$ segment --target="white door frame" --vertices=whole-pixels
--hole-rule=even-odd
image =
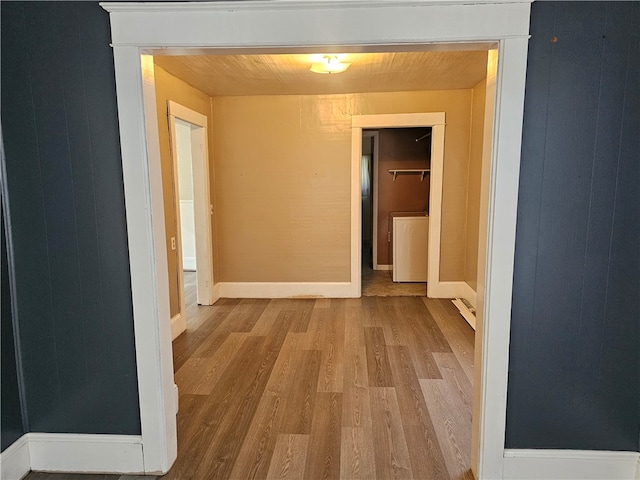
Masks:
[[[356,228],[357,224],[361,222],[362,204],[353,200],[360,194],[362,137],[363,129],[432,127],[430,187],[429,212],[428,261],[427,292],[429,297],[438,297],[436,288],[439,284],[442,188],[444,152],[445,112],[432,112],[428,113],[394,114],[358,115],[352,117],[352,172],[359,171],[358,176],[352,175],[352,184],[351,188],[352,202],[351,220],[352,224],[352,232],[357,232],[357,238],[352,238],[352,272],[356,269],[357,273],[352,273],[357,280],[361,278],[361,254],[354,246],[362,244],[361,229]],[[372,235],[376,238],[378,229],[377,216],[378,198],[376,194],[378,183],[374,184],[374,227]],[[374,180],[376,183],[380,173],[377,164],[374,160]],[[378,266],[376,260],[377,241],[374,240],[374,269]]]
[[[380,266],[377,262],[377,233],[378,223],[377,218],[378,198],[377,194],[379,142],[379,131],[364,132],[363,130],[362,138],[371,138],[373,143],[372,154],[371,173],[371,188],[372,202],[371,206],[372,212],[372,223],[371,227],[372,245],[372,262],[373,270],[379,270]],[[362,146],[361,148],[361,155],[362,153]],[[352,221],[354,220],[352,216]]]
[[[167,103],[169,120],[171,150],[174,169],[175,201],[178,206],[180,199],[179,194],[177,164],[177,146],[175,140],[175,119],[179,119],[191,124],[191,144],[195,231],[196,253],[197,294],[197,303],[201,305],[212,305],[215,300],[213,296],[213,258],[212,225],[211,216],[213,212],[213,206],[211,202],[208,147],[208,120],[206,116],[192,110],[168,99]],[[183,270],[182,255],[182,241],[180,228],[178,228],[179,272]],[[180,273],[181,311],[184,317],[184,277]],[[176,214],[178,226],[180,225],[180,209],[176,207]]]
[[[249,1],[198,3],[102,3],[110,13],[113,43],[127,219],[144,464],[146,472],[166,472],[176,459],[177,445],[170,333],[162,193],[152,59],[143,54],[173,48],[175,52],[191,48],[233,52],[322,51],[333,46],[374,51],[383,47],[397,50],[438,48],[441,43],[496,42],[499,52],[490,181],[483,325],[478,330],[476,349],[482,352],[479,398],[474,404],[476,423],[473,434],[477,463],[472,466],[478,478],[503,478],[511,299],[524,95],[530,8],[530,1],[464,0],[257,0]],[[360,280],[352,269],[351,284],[359,284]],[[352,178],[359,178],[360,171],[352,171]]]

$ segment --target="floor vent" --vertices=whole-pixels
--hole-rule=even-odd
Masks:
[[[460,312],[461,316],[465,319],[474,330],[476,329],[476,311],[472,304],[467,300],[463,298],[457,298],[452,300],[452,303],[457,307]]]

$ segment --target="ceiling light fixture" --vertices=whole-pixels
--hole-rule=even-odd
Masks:
[[[340,73],[345,71],[352,63],[347,63],[341,62],[337,55],[325,55],[322,57],[322,61],[312,64],[310,71],[316,73],[323,74]]]

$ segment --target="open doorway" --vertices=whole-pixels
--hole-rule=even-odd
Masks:
[[[426,296],[428,253],[428,226],[431,144],[431,127],[397,127],[362,131],[361,179],[362,183],[362,296]]]
[[[487,321],[478,331],[476,374],[480,390],[474,397],[476,432],[475,454],[478,477],[501,477],[504,460],[505,393],[508,368],[508,341],[520,143],[526,60],[529,4],[498,4],[420,3],[409,7],[395,2],[384,2],[362,15],[363,9],[345,6],[292,5],[285,9],[265,1],[264,4],[230,8],[226,5],[157,6],[153,9],[109,4],[114,23],[113,36],[122,142],[122,151],[136,336],[136,348],[140,396],[144,466],[147,471],[166,471],[175,457],[176,446],[173,389],[171,371],[168,314],[165,286],[158,279],[166,279],[163,244],[155,240],[162,228],[161,182],[158,174],[156,126],[148,107],[154,95],[146,95],[149,87],[153,93],[153,80],[143,58],[143,68],[140,72],[140,54],[151,48],[185,48],[196,45],[218,48],[264,48],[268,45],[291,47],[327,45],[327,30],[316,26],[331,24],[337,15],[344,19],[330,32],[332,45],[393,45],[459,43],[482,39],[499,42],[499,62],[491,169],[491,186],[487,201],[489,214],[486,250],[487,256],[485,303],[479,310]],[[361,200],[359,170],[352,170],[351,179],[356,178],[358,194],[352,201],[359,231]],[[380,39],[379,29],[371,28],[372,23],[386,25],[386,39]],[[226,28],[211,28],[211,24],[235,26],[232,40]],[[356,274],[351,279],[359,278],[360,246],[358,237]]]
[[[168,107],[169,132],[173,167],[173,189],[177,228],[175,241],[171,238],[171,248],[176,250],[178,267],[177,276],[180,311],[171,318],[171,332],[173,340],[186,329],[186,315],[185,274],[188,281],[196,284],[197,305],[212,305],[214,301],[212,293],[213,279],[211,218],[212,210],[209,180],[208,148],[207,143],[207,120],[205,116],[169,100]]]

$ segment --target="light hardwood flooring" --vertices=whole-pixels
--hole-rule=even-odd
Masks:
[[[188,330],[174,341],[174,365],[180,396],[178,419],[178,460],[164,479],[363,479],[470,479],[473,332],[448,300],[434,300],[421,297],[364,297],[360,299],[241,299],[221,299],[214,307],[189,306]],[[186,284],[194,286],[194,280],[187,278]]]
[[[361,292],[362,296],[426,296],[426,282],[406,283],[392,282],[392,271],[373,270],[371,254],[371,246],[367,244],[363,244],[362,248],[363,256],[362,254]]]
[[[185,274],[188,328],[173,344],[175,379],[179,388],[178,459],[163,480],[216,479],[417,479],[422,480],[473,479],[470,469],[473,348],[474,333],[449,301],[418,297],[365,297],[358,299],[241,300],[223,299],[210,308],[195,305],[195,273]],[[142,477],[93,475],[89,476],[30,473],[27,480],[128,480]]]

